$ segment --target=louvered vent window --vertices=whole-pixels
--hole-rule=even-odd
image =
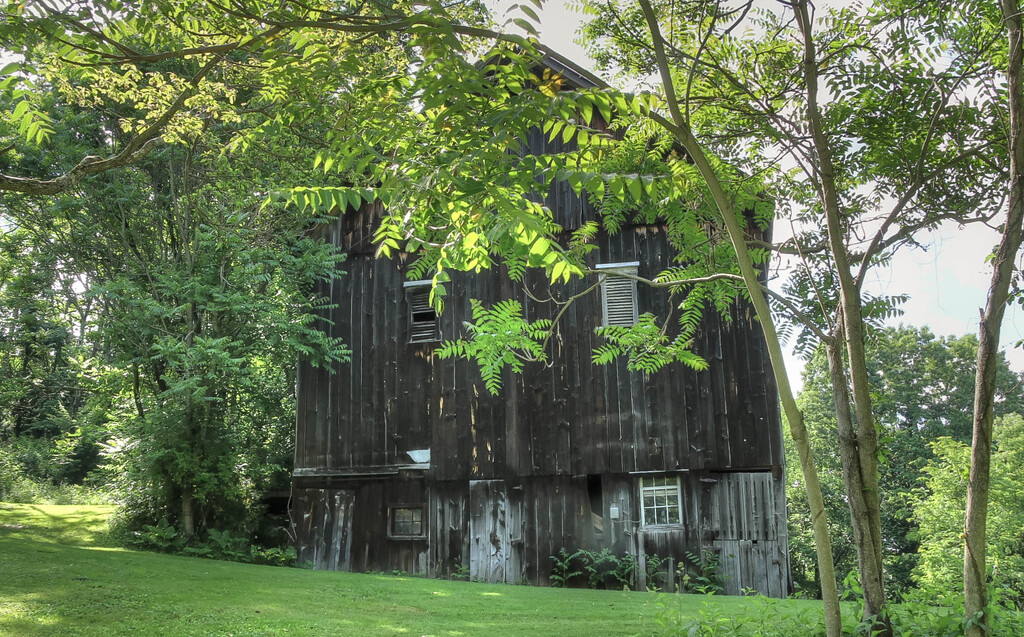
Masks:
[[[637,290],[636,280],[615,275],[622,274],[637,276],[639,262],[630,263],[606,264],[596,265],[597,269],[602,271],[601,293],[602,297],[602,325],[632,326],[638,321]]]
[[[409,343],[431,342],[440,340],[440,336],[437,313],[429,303],[430,288],[430,281],[414,281],[404,283],[405,288],[409,320]]]

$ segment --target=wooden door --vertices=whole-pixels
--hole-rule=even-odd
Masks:
[[[352,569],[350,557],[352,533],[352,520],[355,502],[355,492],[351,490],[335,489],[312,489],[306,491],[307,497],[300,512],[298,535],[298,563],[311,562],[316,570],[333,570],[348,571]]]
[[[470,557],[469,562],[470,576],[473,580],[494,583],[505,583],[514,576],[509,567],[512,559],[512,549],[509,536],[509,511],[507,491],[505,482],[501,480],[470,480]]]

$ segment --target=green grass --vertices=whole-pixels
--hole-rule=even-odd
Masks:
[[[104,530],[111,507],[0,504],[0,635],[99,635],[105,637],[120,635],[229,635],[237,637],[262,635],[403,636],[535,636],[650,635],[661,633],[656,617],[659,596],[644,593],[509,586],[269,567],[163,555],[112,548]],[[670,603],[690,619],[710,610],[723,617],[752,616],[760,612],[755,602],[743,598],[672,596]],[[820,615],[820,605],[810,602],[785,602],[786,611]]]

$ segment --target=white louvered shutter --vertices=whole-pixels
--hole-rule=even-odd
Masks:
[[[625,265],[621,267],[614,267],[610,265],[602,268],[608,270],[601,285],[603,313],[602,325],[632,326],[638,321],[637,288],[635,280],[615,275],[621,273],[636,276],[637,270],[636,265]]]

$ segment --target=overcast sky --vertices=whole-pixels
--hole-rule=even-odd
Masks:
[[[874,269],[866,279],[864,291],[875,294],[909,294],[911,298],[903,307],[904,316],[893,322],[916,326],[929,326],[936,335],[978,334],[979,312],[984,306],[992,270],[984,260],[1000,239],[994,230],[979,226],[961,228],[952,223],[947,223],[935,232],[919,236],[919,241],[926,249],[902,250],[888,267]],[[573,41],[581,19],[563,2],[547,1],[541,14],[541,41],[585,67],[593,67],[583,49]],[[1007,310],[1002,331],[1002,345],[1013,367],[1024,372],[1024,349],[1014,345],[1024,338],[1024,314],[1017,305]],[[799,386],[798,370],[803,366],[791,357],[789,365],[791,379]],[[498,16],[508,3],[498,3]]]

